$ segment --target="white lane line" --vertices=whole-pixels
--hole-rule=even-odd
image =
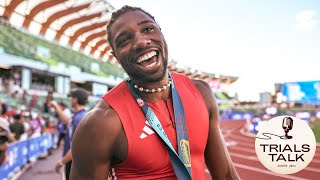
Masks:
[[[225,143],[227,147],[233,146],[237,146],[239,144],[237,142],[233,141],[226,141]]]
[[[229,152],[230,156],[232,156],[245,159],[248,160],[248,159],[251,160],[260,162],[258,158],[256,156],[252,156],[242,155],[243,154]],[[307,167],[302,170],[306,170],[308,171],[320,173],[320,169],[309,167]]]
[[[251,153],[256,154],[255,150],[250,149],[246,148],[244,148],[237,146],[230,146],[227,148],[231,148],[235,150],[238,150]]]
[[[255,139],[251,138],[250,139],[246,138],[244,138],[237,136],[233,135],[229,135],[230,138],[237,139],[237,140],[246,142],[253,143],[255,142]]]
[[[240,144],[239,142],[237,146],[226,146],[229,148],[227,149],[234,150],[238,150],[254,154],[255,156],[256,154],[255,150],[250,149],[246,148],[243,148],[238,146]],[[314,163],[320,163],[320,161],[314,157],[311,162]]]
[[[313,159],[311,162],[316,163],[320,163],[320,161],[314,158]]]
[[[229,152],[230,155],[236,157],[245,159],[249,159],[255,161],[259,161],[257,157],[255,156],[248,156],[237,153],[235,153]]]
[[[227,137],[226,139],[225,137],[226,141],[235,141],[239,144],[243,146],[245,146],[251,148],[255,148],[255,145],[251,144],[247,142],[242,142],[234,139],[230,137]]]
[[[313,156],[320,157],[320,154],[316,152],[315,151],[315,155]]]
[[[256,146],[246,143],[247,142],[234,141],[237,142],[237,147],[234,147],[228,146],[228,148],[232,148],[244,151],[246,152],[255,153],[255,150],[251,150],[256,148],[254,147]],[[319,161],[320,154],[316,152],[312,161],[312,162],[316,163],[320,163],[320,159]],[[229,137],[225,139],[227,140],[225,141],[233,141],[230,139],[235,139],[230,137]],[[240,146],[245,146],[243,147],[238,147]]]
[[[221,129],[221,132],[224,134],[234,133],[235,130],[233,129]]]
[[[235,167],[244,169],[253,171],[265,174],[267,174],[271,175],[285,178],[293,180],[307,180],[309,179],[303,178],[302,178],[290,175],[277,174],[270,171],[254,167],[249,166],[236,163],[233,163]],[[258,178],[257,176],[256,178]]]
[[[242,146],[246,146],[248,147],[255,148],[254,144],[255,142],[248,143],[248,141],[245,141],[243,138],[232,135],[230,135],[225,139],[227,139],[240,140],[236,142],[238,143],[238,144]],[[316,150],[314,157],[317,158],[314,162],[319,163],[318,157],[319,159],[320,155]],[[244,141],[246,142],[243,142]]]

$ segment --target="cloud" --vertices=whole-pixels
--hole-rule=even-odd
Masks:
[[[296,18],[296,27],[300,29],[311,29],[315,28],[318,22],[315,18],[316,14],[316,11],[314,10],[304,10],[297,13]]]

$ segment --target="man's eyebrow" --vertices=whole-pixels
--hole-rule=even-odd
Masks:
[[[138,25],[140,25],[148,23],[152,23],[156,24],[154,21],[150,20],[145,20],[138,23]],[[118,38],[122,36],[128,32],[125,31],[123,32],[122,32],[118,34],[115,35],[115,43],[118,39]]]
[[[138,25],[141,25],[147,23],[156,23],[154,21],[150,20],[146,20],[139,22]]]
[[[123,32],[122,32],[118,34],[116,34],[115,38],[115,42],[117,42],[117,40],[125,34],[128,32],[125,31]]]

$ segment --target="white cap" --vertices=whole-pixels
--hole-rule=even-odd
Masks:
[[[6,131],[9,132],[11,132],[9,126],[9,122],[5,119],[1,117],[0,118],[0,127]]]

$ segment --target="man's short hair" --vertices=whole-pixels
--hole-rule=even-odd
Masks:
[[[0,114],[5,114],[7,111],[7,105],[3,103],[0,103],[2,111],[1,110]]]
[[[21,118],[21,114],[16,114],[13,116],[14,120],[20,120]]]
[[[4,144],[5,142],[9,142],[8,133],[6,132],[0,132],[0,145]]]
[[[77,98],[77,101],[79,105],[86,105],[88,101],[88,98],[89,94],[85,89],[79,88],[74,88],[76,89],[72,89],[70,95],[73,98]]]
[[[150,17],[154,22],[158,24],[155,19],[151,14],[144,10],[138,7],[135,7],[126,5],[116,11],[112,12],[111,18],[107,26],[107,38],[112,49],[113,50],[114,50],[113,46],[110,40],[111,40],[111,27],[116,20],[123,15],[128,12],[136,11],[140,11],[144,13]],[[160,27],[159,24],[158,26]]]

